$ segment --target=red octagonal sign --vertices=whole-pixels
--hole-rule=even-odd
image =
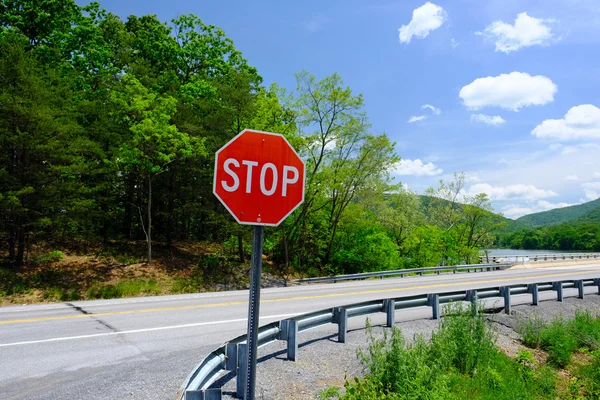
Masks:
[[[240,224],[277,226],[304,201],[305,169],[304,163],[289,143],[282,135],[245,129],[216,152],[215,171],[213,191],[216,196]]]

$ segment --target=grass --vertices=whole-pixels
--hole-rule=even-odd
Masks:
[[[588,351],[594,351],[600,349],[600,318],[594,316],[588,311],[578,310],[573,319],[566,320],[562,318],[557,318],[547,323],[536,317],[521,322],[519,330],[521,334],[523,343],[529,347],[542,349],[548,353],[548,361],[559,367],[564,368],[569,364],[574,353],[579,350],[584,349]]]
[[[347,400],[370,399],[492,399],[546,399],[555,397],[556,374],[553,368],[536,366],[532,354],[520,353],[517,359],[511,359],[494,346],[494,333],[486,323],[482,314],[476,305],[467,308],[457,303],[447,308],[439,329],[428,342],[422,337],[418,337],[411,343],[407,343],[399,329],[394,328],[390,335],[386,331],[381,339],[375,338],[369,326],[370,345],[366,351],[358,353],[369,374],[346,383],[344,394],[331,393],[331,396]]]

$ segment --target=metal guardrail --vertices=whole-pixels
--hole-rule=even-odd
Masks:
[[[440,315],[440,305],[454,301],[467,301],[474,302],[479,299],[502,298],[505,312],[510,313],[512,295],[532,294],[532,305],[538,305],[540,292],[556,291],[558,301],[563,301],[563,289],[576,288],[578,298],[584,298],[584,286],[597,286],[600,296],[600,278],[593,279],[556,281],[544,283],[522,284],[494,287],[487,287],[462,291],[446,292],[382,299],[329,308],[268,324],[259,328],[259,348],[280,339],[287,342],[287,360],[296,361],[298,356],[298,334],[310,329],[329,324],[338,324],[338,342],[345,343],[349,318],[378,313],[386,313],[386,327],[392,327],[395,322],[395,311],[420,307],[431,307],[433,319],[438,319]],[[245,333],[228,342],[216,349],[200,362],[183,383],[177,395],[178,400],[217,400],[222,398],[222,388],[210,388],[211,384],[217,380],[224,371],[232,371],[236,377],[236,394],[239,398],[243,397],[247,350]]]
[[[508,253],[505,255],[490,256],[482,255],[480,257],[480,262],[490,262],[494,263],[501,262],[511,262],[515,263],[524,262],[540,262],[549,261],[592,260],[596,260],[600,261],[600,253],[561,253],[543,254],[521,255],[516,255]]]
[[[346,280],[354,280],[371,278],[375,277],[398,276],[403,277],[410,274],[418,274],[421,276],[428,273],[433,273],[450,272],[454,273],[462,271],[473,272],[488,270],[489,271],[504,269],[514,265],[511,263],[490,263],[486,264],[478,264],[451,266],[445,266],[418,268],[373,272],[371,272],[325,277],[305,278],[292,281],[298,283],[313,283],[334,282]]]

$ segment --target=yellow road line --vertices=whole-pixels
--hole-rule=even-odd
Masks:
[[[417,289],[428,289],[460,285],[463,284],[478,284],[515,281],[531,278],[540,279],[573,275],[588,274],[592,271],[585,271],[583,272],[574,272],[550,274],[539,276],[530,276],[514,278],[507,278],[460,282],[435,284],[415,286],[396,288],[382,289],[315,295],[284,298],[267,299],[261,300],[261,303],[268,303],[282,301],[288,301],[312,299],[378,293],[382,293],[398,291],[405,291]],[[87,314],[83,314],[64,316],[23,319],[0,321],[0,325],[14,324],[77,319],[85,319],[97,317],[143,313],[147,313],[196,309],[215,307],[222,307],[247,304],[247,300],[231,302],[185,306],[157,308]]]

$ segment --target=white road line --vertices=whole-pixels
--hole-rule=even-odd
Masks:
[[[198,323],[179,325],[151,328],[133,330],[117,332],[108,332],[104,333],[87,335],[64,337],[46,339],[40,340],[19,342],[0,344],[0,347],[7,347],[25,345],[64,341],[102,337],[120,335],[140,333],[159,331],[194,327],[212,325],[240,322],[248,321],[245,317],[241,319],[237,319],[221,321],[214,321]],[[259,319],[280,319],[296,315],[298,314],[284,314],[280,315],[262,316]]]

